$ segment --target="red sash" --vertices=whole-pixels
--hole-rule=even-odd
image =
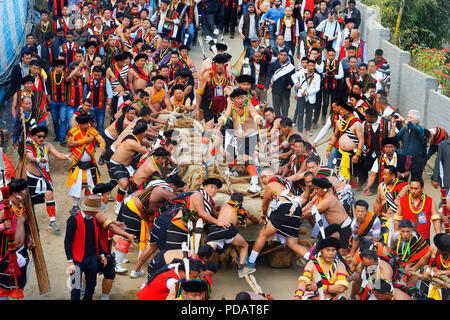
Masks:
[[[144,80],[148,83],[150,82],[149,78],[145,73],[143,70],[136,66],[136,64],[135,63],[132,67],[132,68],[137,74],[140,78]]]
[[[71,80],[70,93],[70,98],[69,105],[75,107],[79,107],[74,105],[75,103],[75,88],[78,87],[79,91],[79,103],[81,104],[83,101],[83,82],[80,76],[78,79],[74,81],[73,77]]]

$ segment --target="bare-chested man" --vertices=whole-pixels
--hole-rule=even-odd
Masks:
[[[169,100],[169,94],[166,92],[164,83],[166,79],[163,75],[157,75],[151,79],[153,86],[146,88],[145,91],[149,94],[150,98],[149,106],[156,115],[162,113],[166,112],[162,110],[173,111],[172,107]]]
[[[356,117],[354,113],[354,107],[350,104],[340,100],[337,102],[338,106],[338,112],[341,116],[341,118],[335,129],[334,134],[330,141],[326,154],[327,158],[331,158],[331,152],[337,140],[339,144],[339,153],[341,154],[340,171],[340,175],[342,175],[345,180],[349,181],[351,176],[356,176],[356,173],[362,152],[362,149],[364,145],[364,134],[361,120]],[[355,148],[358,151],[354,152]]]
[[[340,229],[341,255],[346,255],[346,248],[348,248],[349,239],[351,235],[351,224],[352,220],[348,215],[344,207],[338,198],[333,192],[331,183],[325,178],[312,178],[313,191],[311,195],[312,199],[308,205],[303,207],[303,215],[302,219],[308,219],[308,221],[313,222],[312,215],[312,210],[317,210],[327,222],[329,224],[336,224],[340,225],[341,231]],[[304,192],[301,197],[307,200],[309,192]]]
[[[154,150],[144,163],[140,165],[133,176],[132,175],[130,186],[133,191],[141,190],[146,188],[150,181],[157,179],[161,179],[166,164],[170,155],[170,153],[162,147],[159,147]]]
[[[262,126],[262,116],[258,114],[254,107],[248,103],[248,92],[240,88],[236,88],[230,95],[232,102],[228,104],[227,108],[214,127],[218,133],[221,127],[227,123],[229,117],[232,117],[234,136],[228,146],[226,151],[227,155],[227,161],[231,170],[236,164],[236,158],[242,154],[244,157],[244,161],[251,179],[251,185],[248,191],[253,193],[257,193],[261,191],[258,180],[258,173],[253,159],[258,141],[258,133],[257,126]]]
[[[158,216],[159,209],[161,204],[176,197],[175,191],[184,186],[184,182],[177,176],[177,179],[170,180],[166,181],[162,180],[156,180],[149,184],[144,190],[140,190],[127,197],[119,212],[117,220],[125,223],[126,227],[125,231],[136,236],[139,243],[140,251],[142,254],[148,243],[150,230],[154,221]],[[121,267],[123,260],[128,252],[131,243],[127,239],[119,238],[114,252],[117,264]],[[157,248],[156,244],[149,244],[149,250],[153,253]]]
[[[132,130],[130,135],[126,136],[121,142],[112,156],[109,162],[107,162],[108,170],[110,177],[118,182],[119,186],[117,194],[115,209],[116,213],[118,213],[129,184],[129,180],[135,171],[135,168],[140,158],[139,156],[148,152],[148,148],[141,144],[142,139],[145,137],[147,129],[147,124],[140,123],[136,123]]]
[[[266,186],[262,206],[262,214],[259,222],[264,223],[267,217],[269,219],[261,230],[256,240],[250,255],[246,261],[246,265],[250,268],[254,268],[257,257],[263,248],[268,237],[277,233],[285,237],[287,245],[300,258],[304,258],[309,255],[308,250],[299,244],[298,240],[300,224],[300,219],[302,215],[302,204],[300,198],[292,196],[290,181],[275,175],[272,167],[265,167],[261,172],[261,178]],[[269,213],[269,206],[271,212]]]
[[[206,243],[216,250],[218,246],[221,250],[227,243],[239,249],[239,261],[238,274],[240,278],[256,271],[254,268],[248,268],[245,264],[248,253],[248,244],[244,238],[237,231],[237,227],[246,228],[248,218],[252,223],[258,223],[258,219],[243,208],[244,196],[240,193],[233,193],[230,197],[230,201],[221,206],[218,218],[218,222],[227,222],[231,224],[227,229],[214,225],[210,227]]]
[[[31,140],[27,141],[26,152],[26,166],[28,185],[30,192],[30,196],[33,204],[37,204],[45,202],[48,215],[50,219],[49,229],[56,231],[60,230],[55,221],[56,219],[56,204],[54,198],[53,190],[54,188],[52,180],[49,174],[50,169],[49,164],[49,156],[50,154],[56,158],[62,160],[71,160],[67,154],[63,154],[55,149],[55,148],[52,144],[45,142],[48,131],[47,127],[43,126],[37,126],[30,130]]]
[[[122,131],[132,122],[133,122],[136,117],[136,110],[131,104],[124,109],[124,114],[114,121],[109,126],[105,128],[104,132],[104,136],[106,144],[107,149],[116,141]]]
[[[398,170],[395,166],[389,165],[384,167],[382,175],[383,182],[379,184],[377,190],[377,194],[376,199],[374,205],[374,212],[389,219],[393,218],[397,211],[398,206],[400,203],[400,198],[409,193],[409,186],[407,182],[399,179],[397,176],[398,174]]]
[[[269,140],[267,141],[272,142],[277,141],[276,147],[272,148],[270,154],[269,159],[280,159],[280,165],[282,166],[286,164],[293,153],[290,143],[290,139],[293,135],[297,135],[301,137],[303,141],[307,142],[307,140],[303,134],[299,132],[293,127],[293,123],[292,119],[287,117],[283,117],[279,123],[279,130],[277,135],[271,134]]]
[[[127,79],[127,83],[129,87],[132,94],[138,89],[145,89],[150,81],[149,76],[144,69],[146,63],[148,59],[147,55],[142,53],[137,55],[134,59],[135,63],[129,69]]]

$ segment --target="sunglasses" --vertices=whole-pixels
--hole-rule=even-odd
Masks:
[[[38,138],[42,139],[46,137],[45,135],[37,135],[37,139]]]

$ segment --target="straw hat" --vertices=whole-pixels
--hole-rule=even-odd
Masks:
[[[108,207],[101,201],[102,197],[98,195],[94,194],[92,194],[87,196],[83,195],[80,199],[78,203],[78,206],[81,210],[90,212],[94,212],[105,211]]]

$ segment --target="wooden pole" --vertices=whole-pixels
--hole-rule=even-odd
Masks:
[[[405,4],[405,0],[402,0],[400,4],[400,7],[397,20],[395,29],[393,38],[394,42],[394,44],[398,46],[398,35],[399,27],[401,20],[401,16],[402,18],[403,11]]]
[[[34,244],[32,251],[32,254],[34,262],[38,285],[40,294],[47,293],[50,289],[49,280],[44,256],[40,240],[36,218],[31,201],[28,186],[24,200],[24,205],[28,218],[31,236]],[[25,148],[26,142],[27,132],[24,120],[23,109],[19,106],[22,118],[23,131],[24,135],[24,148],[21,162],[16,169],[16,176],[20,177],[23,179],[27,180],[26,171],[26,152]]]

